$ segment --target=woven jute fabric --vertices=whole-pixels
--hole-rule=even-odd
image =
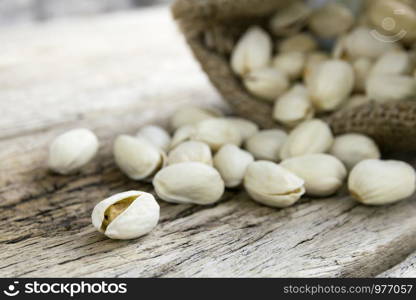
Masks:
[[[172,12],[186,38],[191,49],[212,83],[224,98],[233,108],[237,115],[254,121],[264,128],[271,128],[279,126],[272,118],[272,105],[253,96],[248,93],[237,76],[232,71],[230,65],[230,54],[239,37],[252,25],[265,25],[272,15],[291,1],[281,0],[176,0],[172,7]],[[381,104],[373,103],[345,110],[340,110],[325,118],[329,123],[336,135],[350,132],[361,133],[371,136],[384,150],[403,151],[416,151],[416,101],[406,101]]]

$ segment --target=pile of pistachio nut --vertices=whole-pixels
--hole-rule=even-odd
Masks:
[[[231,54],[230,63],[232,69],[248,92],[260,101],[266,101],[274,105],[271,118],[283,126],[291,128],[306,120],[319,117],[324,114],[374,101],[379,103],[412,99],[416,99],[416,0],[372,0],[362,1],[363,5],[356,13],[341,2],[331,1],[319,8],[312,8],[302,1],[290,1],[290,5],[275,14],[264,27],[253,25],[240,37]]]
[[[158,199],[172,203],[190,203],[200,205],[212,205],[221,200],[226,188],[236,190],[244,188],[251,199],[264,205],[281,208],[293,205],[303,196],[314,197],[326,197],[336,194],[346,182],[353,198],[366,205],[384,205],[408,198],[414,193],[416,180],[414,168],[405,162],[382,159],[378,147],[370,137],[353,133],[334,137],[329,126],[320,119],[312,119],[301,122],[290,131],[279,129],[260,130],[253,122],[237,117],[225,116],[218,110],[187,106],[178,110],[170,120],[171,133],[158,125],[145,125],[134,135],[119,135],[113,142],[113,153],[115,162],[122,172],[132,180],[152,183]],[[160,208],[153,194],[141,191],[127,191],[112,196],[98,203],[92,213],[92,223],[96,229],[113,239],[133,239],[148,233],[158,224]],[[95,134],[88,129],[81,128],[71,130],[56,137],[50,146],[48,166],[54,172],[65,175],[75,173],[93,159],[99,148],[99,142]]]

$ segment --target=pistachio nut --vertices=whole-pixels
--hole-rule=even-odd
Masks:
[[[277,162],[280,161],[280,151],[287,138],[287,134],[283,130],[277,129],[270,129],[266,130],[262,130],[257,133],[249,138],[245,143],[245,148],[257,159],[264,160],[268,160]]]
[[[91,217],[93,226],[99,231],[103,233],[108,237],[112,239],[119,239],[124,240],[137,238],[146,234],[155,228],[158,222],[160,209],[158,204],[151,194],[139,191],[129,191],[116,194],[100,202],[95,206]]]
[[[306,24],[307,19],[311,12],[311,8],[303,1],[296,0],[290,2],[289,5],[281,9],[271,18],[270,23],[270,29],[272,33],[278,36],[287,36],[299,32],[302,27]]]
[[[52,171],[64,175],[76,172],[90,161],[96,155],[99,145],[96,135],[90,130],[83,128],[79,128],[68,131],[60,135],[53,140],[49,148],[48,166]]]
[[[170,146],[171,138],[169,134],[166,130],[159,126],[153,125],[149,125],[142,127],[138,132],[136,136],[147,140],[155,146],[163,150],[163,151],[167,151],[168,150]]]
[[[366,95],[356,94],[358,95],[354,95],[348,100],[347,100],[342,108],[352,108],[360,106],[366,104],[370,103],[371,101]]]
[[[248,152],[241,149],[234,145],[228,144],[221,147],[214,157],[214,165],[221,175],[227,188],[234,188],[240,186],[243,180],[247,167],[250,163],[254,161],[253,155]]]
[[[286,52],[302,52],[306,53],[311,52],[317,49],[318,45],[315,39],[310,35],[306,33],[301,33],[294,35],[283,40],[278,42],[278,48],[279,52],[283,53]]]
[[[275,163],[267,161],[257,161],[250,164],[247,168],[244,180],[244,185],[248,193],[254,201],[273,207],[287,207],[292,205],[300,199],[305,192],[304,181],[296,175]]]
[[[347,174],[346,169],[342,162],[333,156],[327,154],[317,153],[287,159],[282,162],[281,166],[297,175],[305,181],[306,195],[324,197],[334,194],[342,186]]]
[[[279,55],[274,58],[272,62],[274,68],[283,72],[292,80],[299,79],[301,76],[304,69],[306,58],[306,54],[301,52],[287,52]]]
[[[161,168],[165,165],[166,159],[164,152],[156,147],[145,139],[141,138],[138,138],[126,135],[119,135],[114,142],[113,150],[115,161],[119,168],[130,178],[134,180],[142,180],[152,176]]]
[[[181,127],[180,127],[174,132],[170,145],[170,149],[174,148],[178,145],[184,142],[191,140],[192,136],[195,134],[196,130],[196,126],[194,125],[185,125]]]
[[[306,59],[305,66],[303,72],[303,76],[304,82],[307,84],[309,82],[311,75],[317,68],[322,62],[329,60],[329,57],[327,53],[320,51],[315,51],[307,54]]]
[[[410,56],[407,52],[403,51],[395,50],[397,51],[391,51],[384,54],[378,58],[371,70],[371,75],[381,75],[385,74],[398,75],[410,75],[412,68],[412,62]]]
[[[311,119],[300,124],[291,131],[286,141],[281,149],[280,154],[281,159],[284,160],[291,157],[301,156],[306,154],[317,153],[324,153],[328,151],[332,145],[334,139],[330,127],[324,121],[317,119]]]
[[[374,159],[368,159],[360,162],[353,168],[349,176],[348,183],[348,187],[351,194],[356,200],[364,204],[371,205],[383,205],[393,203],[409,197],[415,193],[415,172],[412,166],[404,162],[391,160],[386,161]]]
[[[246,88],[251,94],[264,100],[270,101],[272,102],[279,96],[288,89],[289,85],[289,80],[287,76],[284,72],[270,67],[255,70],[248,74],[243,78],[243,82]]]
[[[336,137],[332,146],[329,153],[333,155],[342,161],[348,169],[351,169],[357,164],[361,161],[368,159],[379,159],[381,156],[380,151],[376,143],[370,138],[361,134],[351,133],[342,135]]]
[[[280,123],[289,127],[293,127],[306,120],[313,118],[314,114],[314,110],[308,96],[308,91],[303,85],[297,84],[290,90],[278,98],[274,106],[273,114],[273,118]]]
[[[255,123],[249,120],[241,118],[235,117],[228,117],[227,120],[235,127],[239,130],[241,136],[243,141],[247,140],[247,139],[255,134],[259,131],[259,126]]]
[[[204,163],[208,165],[212,166],[213,162],[212,157],[211,150],[208,145],[202,142],[194,141],[188,141],[178,145],[174,149],[169,152],[167,160],[168,165],[176,164],[177,163],[193,161],[198,162]]]
[[[232,144],[240,146],[242,142],[242,138],[238,129],[230,122],[227,119],[220,118],[216,119],[212,119],[203,121],[197,124],[194,135],[192,137],[193,140],[200,141],[208,144],[213,151],[217,151],[220,147],[226,144]]]
[[[193,203],[201,205],[208,205],[219,201],[224,192],[224,183],[220,175],[217,170],[203,163],[197,162],[184,162],[168,166],[157,173],[153,180],[153,184],[156,192],[159,197],[167,202],[180,203]]]
[[[202,108],[190,106],[181,108],[174,113],[171,119],[171,125],[172,129],[177,130],[177,129],[186,125],[193,125],[201,121],[214,118],[221,117],[223,116],[222,112],[213,108]]]
[[[311,101],[316,109],[320,111],[332,111],[338,108],[350,95],[354,86],[354,72],[350,64],[340,60],[329,60],[320,64],[316,70],[312,73],[307,85]]]
[[[377,38],[374,34],[373,30],[367,27],[362,26],[358,27],[346,36],[344,45],[347,56],[353,59],[361,57],[366,57],[371,59],[375,59],[387,52],[400,48],[396,43],[391,42],[387,42]]]
[[[324,39],[333,38],[339,36],[345,33],[353,26],[354,22],[354,17],[352,11],[348,7],[341,3],[337,2],[329,2],[313,12],[308,21],[308,25],[310,30],[316,35],[321,38],[326,38]]]
[[[373,75],[368,78],[366,85],[366,92],[368,97],[372,100],[382,103],[392,101],[406,100],[414,98],[416,95],[416,81],[414,77],[402,75]]]
[[[247,31],[240,39],[233,50],[231,57],[231,66],[233,71],[238,75],[243,76],[257,69],[263,68],[268,66],[270,62],[272,53],[272,42],[270,37],[267,32],[260,27],[256,26],[252,26]]]

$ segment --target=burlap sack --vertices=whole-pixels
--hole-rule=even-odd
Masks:
[[[277,125],[272,119],[272,105],[256,98],[249,94],[231,70],[229,62],[231,50],[241,34],[251,25],[256,24],[264,25],[270,16],[289,2],[282,0],[176,0],[172,7],[173,16],[178,22],[192,51],[213,84],[238,115],[252,120],[265,128],[277,127]],[[416,102],[407,101],[384,104],[369,104],[351,109],[338,111],[326,118],[335,134],[353,132],[362,133],[373,137],[384,150],[416,151]]]

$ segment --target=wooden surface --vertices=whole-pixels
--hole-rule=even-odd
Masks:
[[[152,8],[142,12],[122,13],[101,17],[53,22],[35,26],[0,29],[0,269],[0,276],[95,276],[140,277],[207,276],[254,277],[273,276],[415,276],[416,226],[416,198],[410,199],[395,205],[377,208],[358,205],[343,190],[338,196],[326,199],[305,199],[293,207],[279,210],[255,204],[243,191],[227,192],[220,203],[213,206],[174,205],[161,202],[161,218],[159,226],[149,235],[133,241],[112,241],[95,231],[90,222],[90,213],[96,203],[114,193],[131,189],[141,189],[152,192],[151,186],[129,180],[115,167],[111,153],[111,143],[118,133],[133,133],[145,123],[166,123],[166,118],[178,107],[191,103],[207,106],[225,107],[194,61],[172,21],[166,8]],[[48,144],[58,134],[68,129],[85,126],[94,130],[100,138],[101,146],[98,157],[77,175],[69,176],[52,175],[44,168]]]

